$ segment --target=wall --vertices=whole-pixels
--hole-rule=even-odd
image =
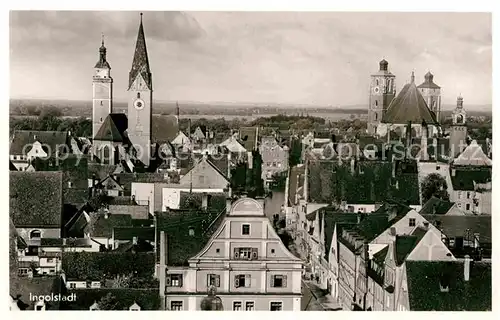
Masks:
[[[155,183],[142,183],[132,182],[131,189],[131,195],[134,195],[136,201],[149,201],[149,211],[152,215],[154,213],[155,209],[154,204],[155,206],[155,195],[156,195],[154,191],[155,187]]]
[[[441,237],[439,231],[429,230],[420,241],[407,258],[407,260],[426,261],[452,261],[456,260],[444,243],[442,242]]]
[[[282,302],[283,311],[300,311],[300,298],[294,297],[275,295],[277,296],[272,296],[268,295],[264,296],[255,295],[235,296],[217,295],[221,298],[223,307],[225,311],[233,311],[233,302],[242,302],[242,309],[245,309],[246,302],[254,302],[254,311],[270,311],[270,303],[276,301]],[[172,302],[170,301],[183,301],[183,310],[187,310],[192,311],[201,310],[201,302],[206,295],[187,296],[171,295],[166,296],[166,305],[169,310]]]
[[[126,214],[130,215],[133,219],[148,219],[149,215],[149,211],[148,213],[149,208],[148,206],[132,205],[109,205],[109,210],[111,214]]]
[[[189,187],[187,188],[183,186],[179,188],[172,187],[164,188],[162,190],[162,202],[161,211],[167,211],[167,208],[175,209],[179,209],[180,203],[180,195],[181,191],[184,192],[188,192],[190,191]],[[222,193],[225,191],[222,189],[206,189],[194,188],[190,190],[194,193]]]
[[[30,240],[30,236],[31,231],[37,230],[41,232],[41,238],[60,238],[61,236],[61,229],[59,228],[16,228],[16,232],[17,231],[19,236],[21,236],[24,240],[28,242]]]

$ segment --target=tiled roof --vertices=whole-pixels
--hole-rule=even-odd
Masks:
[[[210,213],[191,210],[181,210],[165,212],[159,212],[155,213],[157,220],[157,231],[158,229],[157,239],[159,239],[159,233],[165,230],[168,246],[167,250],[168,258],[168,265],[177,266],[186,265],[189,258],[195,256],[206,244],[212,234],[206,232],[209,227],[212,230],[217,228],[220,224],[225,215],[225,208],[219,212],[210,211]],[[189,235],[189,228],[193,228],[194,232],[193,236]],[[159,259],[159,250],[157,250],[157,259]],[[157,248],[159,248],[159,244],[157,241]]]
[[[64,284],[62,282],[59,276],[49,277],[36,277],[32,278],[24,277],[19,277],[16,281],[15,288],[12,288],[12,283],[10,292],[13,297],[19,296],[18,306],[22,310],[34,310],[35,301],[30,297],[35,296],[44,296],[53,294],[57,295],[62,292]],[[59,310],[60,303],[55,301],[46,302],[45,306],[46,310]]]
[[[407,257],[413,250],[421,239],[421,237],[410,235],[400,236],[396,236],[395,249],[395,261],[398,266],[404,263]]]
[[[248,151],[252,151],[257,148],[256,147],[256,143],[258,140],[258,131],[257,133],[258,128],[256,127],[241,127],[239,132],[240,140],[241,141],[244,148]]]
[[[437,216],[426,214],[422,216],[437,227],[442,228],[442,232],[448,237],[467,237],[467,230],[469,230],[469,235],[471,238],[475,233],[479,233],[479,239],[481,243],[492,243],[492,219],[490,215],[480,215],[476,216],[472,215],[462,216]]]
[[[96,219],[91,221],[90,229],[90,233],[91,237],[100,237],[111,238],[114,227],[121,227],[132,226],[132,217],[127,214],[115,214],[109,215],[107,219],[102,213],[96,217]]]
[[[10,172],[10,215],[16,227],[29,226],[35,227],[58,228],[62,226],[63,195],[62,188],[63,174],[60,172]]]
[[[330,203],[334,200],[340,202],[345,201],[349,204],[369,204],[380,203],[391,198],[408,202],[410,204],[419,204],[418,176],[415,163],[397,162],[395,170],[396,172],[394,179],[392,176],[392,166],[391,162],[385,161],[359,161],[355,163],[354,172],[351,171],[351,164],[347,163],[339,164],[337,160],[329,161],[315,160],[317,161],[310,161],[309,168],[309,201],[320,203]]]
[[[492,161],[486,155],[483,151],[482,147],[478,144],[476,140],[473,140],[457,158],[453,162],[454,165],[473,166],[492,166]]]
[[[96,163],[88,163],[88,174],[90,179],[94,174],[97,180],[101,180],[105,178],[110,174],[116,169],[116,165],[103,165]]]
[[[454,190],[474,191],[474,183],[486,183],[492,181],[492,175],[491,168],[477,168],[479,169],[471,168],[463,168],[465,169],[458,168],[454,169],[453,167],[449,169],[452,171],[451,176],[452,185]]]
[[[33,131],[17,130],[14,131],[12,140],[10,146],[10,155],[22,155],[24,150],[25,155],[30,151],[31,147],[24,147],[32,144],[37,141],[49,148],[51,155],[54,155],[56,151],[58,146],[67,145],[68,141],[68,131]]]
[[[329,262],[329,254],[333,237],[333,234],[336,224],[353,224],[357,223],[357,214],[349,213],[344,213],[333,210],[333,208],[321,208],[320,211],[324,217],[324,224],[323,226],[324,230],[325,260]]]
[[[124,133],[127,128],[128,124],[127,118],[125,114],[118,113],[116,114],[109,114],[104,121],[95,136],[93,141],[102,141],[123,142],[127,141]]]
[[[155,240],[155,234],[154,227],[114,227],[114,240],[133,240],[134,237],[137,237],[139,239],[153,241]]]
[[[382,121],[383,123],[398,124],[406,124],[410,121],[415,124],[420,124],[424,121],[428,124],[436,124],[436,116],[428,107],[424,99],[418,90],[414,82],[405,85],[397,96],[390,103]]]
[[[433,196],[424,204],[419,213],[422,215],[427,214],[434,214],[443,215],[447,213],[451,208],[454,204],[454,203],[437,198]]]
[[[176,116],[170,115],[152,115],[152,142],[161,144],[173,141],[176,137],[179,131],[178,120]]]
[[[143,25],[142,22],[142,16],[139,28],[138,33],[135,50],[132,67],[129,73],[129,89],[139,74],[141,75],[147,86],[152,91],[152,79],[149,64],[146,44]]]
[[[437,261],[406,261],[406,269],[408,286],[409,304],[410,311],[492,311],[492,292],[491,263],[483,262],[470,262],[470,276],[469,281],[464,281],[464,261],[443,262]],[[442,292],[441,286],[448,287],[448,292]]]

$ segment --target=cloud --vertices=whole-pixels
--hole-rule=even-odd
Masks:
[[[397,76],[396,83],[401,86],[408,81],[411,71],[415,70],[418,82],[429,69],[435,74],[435,79],[444,89],[443,101],[453,103],[459,87],[468,102],[491,103],[491,14],[461,13],[349,13],[261,12],[145,12],[143,18],[155,87],[155,98],[160,100],[237,101],[329,104],[366,104],[369,75],[378,70],[378,62],[383,58],[388,59],[390,69]],[[11,82],[12,94],[57,94],[82,99],[91,97],[91,75],[97,56],[101,32],[105,34],[109,60],[112,67],[117,99],[124,99],[126,84],[136,38],[139,19],[138,12],[25,12],[11,12]]]

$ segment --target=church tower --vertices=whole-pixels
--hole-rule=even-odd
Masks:
[[[94,67],[95,71],[93,77],[93,125],[92,138],[94,138],[108,115],[112,112],[112,92],[113,80],[110,74],[111,68],[106,59],[106,48],[104,45],[104,36],[102,36],[102,41],[101,46],[99,49],[99,60]]]
[[[388,63],[384,58],[379,64],[379,71],[371,76],[368,112],[368,133],[372,135],[376,133],[377,127],[380,123],[389,105],[394,97],[396,92],[395,85],[395,76],[388,69]]]
[[[450,156],[454,158],[460,154],[464,150],[467,145],[466,141],[467,139],[467,129],[466,118],[467,114],[463,108],[463,99],[460,95],[457,99],[457,106],[452,114],[452,125],[450,131]]]
[[[434,75],[428,71],[424,77],[425,78],[424,82],[417,87],[422,95],[430,110],[435,114],[437,122],[440,123],[441,121],[440,115],[441,109],[441,89],[438,85],[433,82]]]
[[[150,71],[141,12],[140,23],[138,33],[132,65],[129,75],[128,94],[128,136],[134,148],[137,157],[144,165],[149,166],[151,157],[152,105],[153,96],[152,75]]]

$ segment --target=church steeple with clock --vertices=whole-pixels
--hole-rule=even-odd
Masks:
[[[94,67],[93,84],[93,127],[92,138],[94,138],[108,115],[112,112],[112,96],[113,80],[110,73],[111,68],[106,58],[106,48],[104,44],[104,36],[102,36],[101,46],[99,49],[99,60]]]
[[[149,165],[151,157],[151,143],[152,103],[153,97],[152,76],[150,71],[141,12],[141,17],[136,44],[132,67],[129,73],[128,94],[128,137],[134,148],[138,159],[145,165]]]
[[[378,124],[382,121],[384,114],[392,100],[394,99],[396,91],[395,86],[395,76],[388,69],[388,63],[384,58],[379,64],[379,71],[371,76],[370,83],[369,103],[368,110],[368,134],[376,134]]]

